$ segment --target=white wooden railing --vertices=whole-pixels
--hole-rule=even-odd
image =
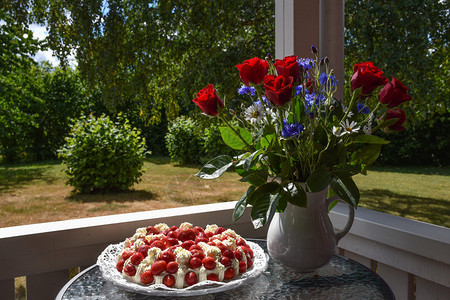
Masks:
[[[235,202],[221,203],[134,213],[81,219],[4,228],[0,228],[0,291],[1,299],[14,299],[14,277],[26,276],[27,299],[53,299],[64,284],[69,280],[68,269],[76,267],[84,267],[95,263],[97,257],[108,244],[118,242],[133,234],[136,228],[162,222],[175,225],[185,221],[201,226],[214,223],[226,227],[234,229],[242,235],[251,238],[265,238],[267,229],[254,230],[250,221],[248,212],[233,225],[231,221],[231,215]],[[450,293],[450,229],[359,208],[352,229],[349,234],[340,241],[340,253],[356,260],[378,272],[391,287],[398,299],[446,299]],[[342,228],[346,221],[345,206],[337,205],[330,214],[336,229]]]

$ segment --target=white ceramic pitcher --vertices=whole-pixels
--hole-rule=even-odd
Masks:
[[[350,229],[352,225],[354,217],[354,206],[348,205],[350,210],[348,222],[342,231],[335,233],[331,222],[328,216],[328,206],[335,200],[340,199],[336,196],[327,199],[328,187],[322,191],[315,193],[307,193],[307,208],[299,207],[288,203],[286,210],[282,213],[276,213],[271,222],[268,230],[267,241],[269,256],[277,262],[301,272],[311,272],[327,264],[331,258],[335,253],[336,246],[338,242]]]

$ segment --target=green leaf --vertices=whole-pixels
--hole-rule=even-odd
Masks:
[[[340,177],[335,177],[331,180],[330,184],[335,193],[343,200],[357,208],[360,197],[359,189],[358,188],[351,177],[346,177],[342,176]]]
[[[297,206],[302,207],[306,207],[307,205],[307,197],[306,193],[300,183],[296,182],[287,182],[282,186],[281,195],[281,199],[285,200],[290,203]]]
[[[261,227],[270,222],[274,215],[275,214],[279,198],[280,186],[277,182],[271,181],[273,182],[266,183],[255,190],[250,197],[250,201],[253,206],[251,213],[252,222],[255,229],[261,228]]]
[[[200,171],[196,174],[194,175],[202,179],[214,179],[219,177],[227,170],[233,165],[233,159],[229,156],[225,155],[221,155],[211,160],[204,165]]]
[[[247,200],[255,190],[255,186],[251,185],[246,192],[236,204],[233,212],[232,221],[233,223],[237,220],[244,214],[247,204]]]
[[[251,168],[253,164],[254,158],[263,152],[264,151],[260,149],[254,152],[248,157],[244,160],[243,168],[247,171]]]
[[[378,144],[386,144],[390,143],[389,141],[385,140],[384,139],[377,136],[372,135],[360,134],[358,135],[353,136],[352,141],[354,143],[359,143]]]
[[[260,142],[262,147],[266,149],[271,145],[274,140],[276,136],[275,131],[275,129],[273,125],[266,125],[264,128],[263,134],[262,134]]]
[[[360,164],[364,164],[366,167],[371,165],[372,164],[376,161],[380,154],[382,145],[380,144],[371,144],[373,145],[368,145],[359,149],[355,152],[352,155],[352,161],[356,162]]]
[[[332,173],[339,176],[352,176],[358,174],[362,171],[363,167],[362,168],[361,164],[350,164],[346,163],[348,164],[343,164],[336,166],[335,165],[332,169]]]
[[[276,174],[280,174],[281,172],[281,156],[275,153],[267,153],[267,155],[270,165],[272,169]]]
[[[223,141],[230,147],[237,150],[242,150],[252,143],[252,135],[247,129],[236,126],[234,126],[234,132],[231,128],[227,127],[219,127]]]
[[[323,168],[317,168],[307,179],[306,183],[307,191],[310,192],[317,192],[321,191],[327,187],[330,183],[333,174],[330,171]]]
[[[258,169],[260,170],[251,171],[249,172],[239,180],[242,182],[247,182],[253,185],[258,186],[259,186],[267,182],[268,174],[267,170],[265,169]]]

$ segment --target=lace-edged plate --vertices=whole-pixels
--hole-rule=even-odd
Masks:
[[[100,255],[97,260],[97,263],[104,279],[111,282],[116,286],[127,291],[148,295],[161,296],[189,296],[202,295],[206,293],[216,293],[236,288],[258,277],[268,266],[268,258],[261,247],[255,243],[247,241],[247,243],[254,252],[253,266],[244,273],[239,275],[237,278],[227,282],[218,282],[206,280],[182,289],[170,288],[162,284],[156,284],[148,286],[141,285],[127,281],[116,269],[117,257],[120,252],[123,248],[123,243],[109,245]]]

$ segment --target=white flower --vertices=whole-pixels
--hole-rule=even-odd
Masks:
[[[259,103],[255,103],[245,109],[244,114],[244,118],[252,124],[257,124],[262,122],[265,116],[266,112],[262,105]]]
[[[346,121],[341,122],[341,129],[343,130],[341,134],[340,132],[340,136],[342,136],[346,134],[349,134],[358,132],[360,130],[360,126],[355,126],[358,124],[354,121],[353,120],[350,124],[348,119],[344,120]]]
[[[333,127],[332,132],[335,136],[339,137],[341,136],[342,128],[334,126]]]

